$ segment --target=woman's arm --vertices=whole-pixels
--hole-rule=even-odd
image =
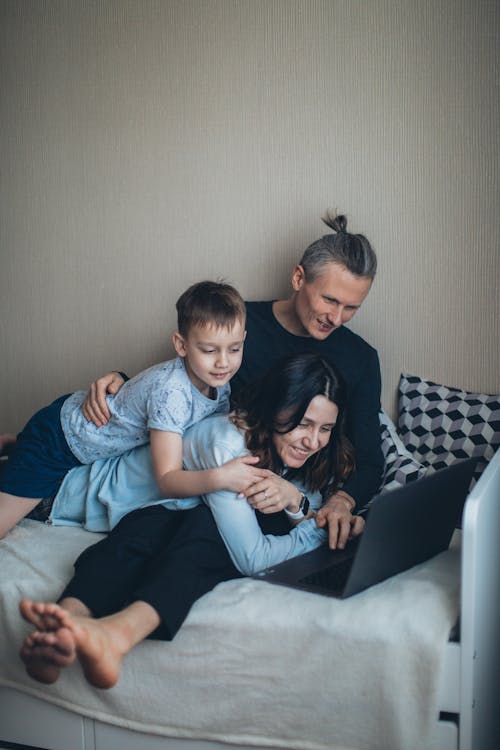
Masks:
[[[248,575],[310,550],[324,543],[327,538],[326,532],[316,526],[314,519],[304,521],[291,530],[289,534],[282,536],[264,535],[260,528],[254,511],[245,498],[239,500],[235,493],[223,490],[206,494],[202,497],[211,510],[221,535],[233,562],[241,573]],[[243,435],[224,417],[211,417],[202,421],[186,432],[184,438],[183,461],[186,469],[205,469],[221,465],[238,456],[245,455],[246,451]]]
[[[282,536],[264,535],[260,528],[254,511],[244,499],[237,499],[234,493],[222,491],[205,495],[203,498],[211,510],[222,538],[235,565],[242,574],[249,575],[318,547],[327,540],[327,533],[316,526],[314,519],[306,520],[299,524],[287,534]]]

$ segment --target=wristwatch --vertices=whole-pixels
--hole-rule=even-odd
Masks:
[[[305,494],[301,492],[301,497],[300,501],[299,510],[294,513],[290,511],[285,508],[285,512],[290,519],[297,520],[304,518],[307,514],[309,510],[310,504],[309,500]]]

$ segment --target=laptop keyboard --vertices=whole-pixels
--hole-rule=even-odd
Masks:
[[[299,583],[303,584],[317,586],[332,591],[340,591],[344,587],[354,560],[351,558],[339,563],[337,563],[325,569],[317,571],[300,579]]]

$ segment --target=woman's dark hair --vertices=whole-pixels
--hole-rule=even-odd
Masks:
[[[364,235],[347,233],[347,218],[343,215],[336,215],[328,213],[322,219],[325,224],[333,230],[335,234],[328,234],[310,245],[304,252],[300,264],[304,270],[306,281],[311,282],[320,275],[325,265],[333,262],[343,266],[351,273],[356,276],[374,279],[377,267],[377,260],[375,252]]]
[[[254,384],[242,390],[237,398],[232,420],[238,427],[245,430],[247,448],[253,454],[259,456],[261,466],[279,473],[283,468],[274,448],[272,439],[273,433],[286,433],[292,431],[301,421],[312,399],[319,395],[323,395],[338,407],[338,418],[332,435],[327,445],[308,459],[302,468],[288,470],[287,478],[296,477],[309,490],[335,489],[347,477],[354,467],[354,456],[352,447],[344,433],[346,395],[344,383],[334,367],[319,355],[307,353],[287,357],[278,361],[267,374]]]

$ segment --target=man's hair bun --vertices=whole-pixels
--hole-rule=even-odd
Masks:
[[[345,233],[347,230],[347,219],[345,215],[339,214],[334,214],[327,210],[327,213],[322,217],[322,221],[330,228],[334,231],[338,233]]]

